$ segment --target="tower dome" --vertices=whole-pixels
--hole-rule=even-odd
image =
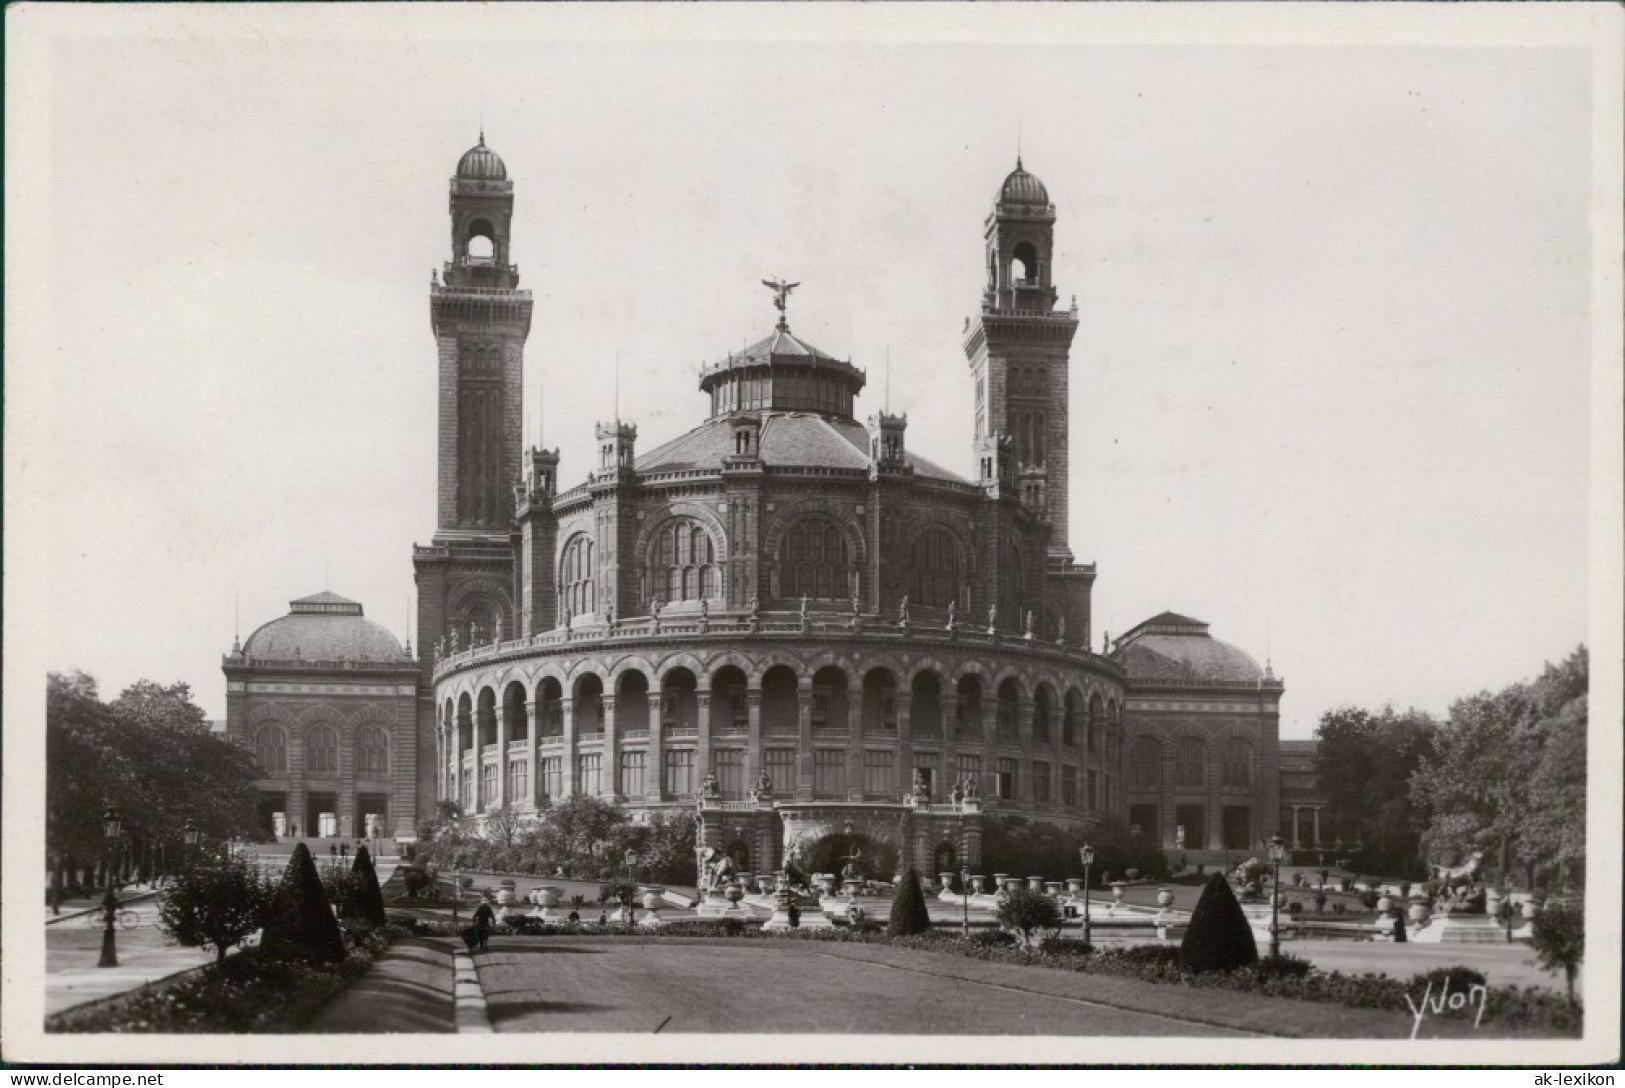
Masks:
[[[1018,156],[1017,168],[1007,176],[1003,183],[999,199],[1000,204],[1039,205],[1046,205],[1050,203],[1047,190],[1042,182],[1034,175],[1025,171]]]
[[[310,661],[351,661],[361,663],[410,663],[410,656],[390,632],[375,622],[365,618],[360,603],[326,591],[291,601],[289,614],[262,625],[243,643],[242,652],[246,657],[283,660],[300,658]]]
[[[459,179],[482,181],[503,181],[507,179],[505,164],[498,154],[486,146],[482,131],[478,144],[464,153],[459,162],[456,173]]]

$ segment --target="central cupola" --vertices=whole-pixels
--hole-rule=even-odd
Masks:
[[[782,281],[762,281],[775,293],[774,304],[780,315],[774,330],[764,338],[702,370],[699,387],[711,397],[711,418],[758,412],[806,412],[852,419],[854,399],[866,383],[864,371],[811,345],[791,334],[786,313],[789,295],[799,284]]]

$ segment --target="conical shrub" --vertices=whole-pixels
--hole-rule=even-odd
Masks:
[[[371,928],[379,928],[386,924],[385,905],[374,865],[366,845],[358,848],[352,868],[357,884],[355,893],[346,907],[345,915],[347,919],[359,922]]]
[[[1197,973],[1229,970],[1254,964],[1258,959],[1256,943],[1251,927],[1224,875],[1216,872],[1208,881],[1198,901],[1180,949],[1180,960],[1187,969]]]
[[[275,896],[260,942],[263,953],[275,957],[325,963],[341,963],[346,955],[343,937],[306,844],[300,843],[294,851]]]
[[[1405,912],[1402,910],[1396,914],[1392,934],[1392,940],[1396,943],[1408,943],[1406,931],[1406,925]]]
[[[911,866],[906,872],[892,900],[887,930],[891,935],[908,935],[926,932],[930,927],[930,918],[917,872]]]

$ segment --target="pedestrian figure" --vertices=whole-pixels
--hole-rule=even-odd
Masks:
[[[598,920],[598,925],[607,927],[608,921],[607,911],[601,910],[600,917]]]
[[[490,934],[496,923],[495,913],[488,899],[484,899],[475,911],[473,917],[473,927],[475,931],[478,949],[483,952],[487,950],[487,945]]]
[[[348,857],[348,843],[347,842],[339,844],[339,856],[342,858]]]
[[[788,913],[789,923],[792,928],[799,928],[801,913],[799,908],[796,904],[791,904],[788,909]]]
[[[330,856],[337,856],[337,845],[333,843],[329,843],[329,848]]]
[[[580,916],[577,910],[572,909],[567,918],[568,922],[573,925],[580,923]]]

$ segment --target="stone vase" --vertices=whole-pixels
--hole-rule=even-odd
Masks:
[[[1112,906],[1115,908],[1121,905],[1126,887],[1125,883],[1121,881],[1113,881],[1110,886],[1113,902]]]
[[[1039,892],[1043,891],[1045,882],[1042,876],[1029,876],[1027,886],[1030,891]]]
[[[980,896],[985,894],[986,886],[986,877],[982,875],[974,875],[971,877],[972,887],[972,894]]]
[[[1063,885],[1059,882],[1045,882],[1044,887],[1045,893],[1054,898],[1058,898],[1062,895]]]
[[[1171,889],[1165,887],[1160,889],[1157,894],[1157,902],[1160,907],[1165,910],[1172,906],[1175,897]]]
[[[1081,896],[1083,891],[1083,880],[1080,878],[1068,878],[1065,882],[1067,893],[1073,897]]]
[[[953,885],[954,874],[950,872],[944,872],[939,874],[941,881],[943,891],[947,891],[951,889]]]
[[[745,894],[745,889],[740,883],[735,882],[727,885],[724,890],[724,896],[731,905],[737,905],[743,898]],[[648,907],[647,898],[644,906]]]
[[[1422,924],[1429,918],[1430,910],[1428,902],[1424,899],[1413,899],[1410,904],[1408,914],[1412,923],[1418,925]]]

